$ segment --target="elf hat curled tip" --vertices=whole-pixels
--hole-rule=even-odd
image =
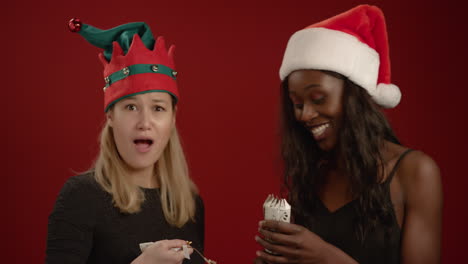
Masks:
[[[69,21],[68,26],[71,32],[77,33],[94,46],[104,50],[98,55],[104,67],[103,75],[105,84],[104,90],[104,107],[106,112],[117,102],[127,97],[143,93],[154,92],[165,92],[170,94],[174,98],[174,102],[177,103],[179,95],[176,79],[178,75],[175,67],[174,56],[174,47],[173,45],[167,50],[164,39],[160,36],[155,40],[149,26],[143,22],[134,22],[120,25],[113,28],[103,30],[88,24],[84,24],[79,18],[74,18]]]
[[[68,27],[71,32],[76,33],[80,31],[82,26],[82,23],[80,19],[78,18],[73,18],[69,20]]]

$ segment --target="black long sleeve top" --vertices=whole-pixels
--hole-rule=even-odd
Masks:
[[[181,228],[173,227],[166,221],[162,210],[159,189],[148,189],[142,188],[145,194],[145,201],[142,205],[140,212],[133,214],[122,213],[113,205],[111,195],[102,189],[91,173],[70,177],[64,185],[58,196],[55,206],[49,217],[46,258],[46,263],[50,264],[99,263],[128,264],[141,254],[139,244],[145,242],[152,242],[167,239],[179,239],[193,241],[192,246],[203,252],[204,240],[204,208],[202,199],[197,196],[195,221],[190,221]],[[202,259],[194,253],[189,261],[185,259],[184,263],[204,263]]]

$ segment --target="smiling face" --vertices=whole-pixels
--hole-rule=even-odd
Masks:
[[[310,132],[320,148],[325,151],[330,151],[336,146],[342,118],[343,106],[343,102],[344,80],[337,78],[318,70],[299,70],[291,73],[288,78],[289,98],[291,99],[294,109],[295,117],[297,121],[304,125]]]
[[[134,170],[142,170],[153,169],[154,165],[159,159],[163,151],[167,144],[175,125],[175,112],[173,108],[171,96],[167,93],[163,92],[152,92],[137,95],[123,99],[116,103],[107,116],[109,124],[112,127],[116,145],[119,153],[122,158],[129,167]]]

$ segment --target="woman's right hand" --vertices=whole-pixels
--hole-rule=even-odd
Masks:
[[[162,240],[158,241],[151,245],[146,248],[141,255],[132,262],[132,264],[181,264],[184,259],[184,254],[182,250],[173,250],[177,248],[182,248],[183,245],[187,245],[187,241],[176,239],[172,240]],[[189,254],[193,254],[193,249],[189,247]]]

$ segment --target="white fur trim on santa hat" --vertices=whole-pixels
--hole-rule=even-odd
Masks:
[[[280,77],[283,81],[292,71],[303,69],[307,69],[330,70],[342,74],[360,86],[366,89],[371,90],[375,89],[377,82],[380,61],[379,60],[379,54],[373,49],[353,36],[344,32],[325,28],[306,28],[295,33],[291,37],[288,43],[280,70]]]
[[[384,107],[393,107],[397,105],[401,97],[401,94],[397,86],[391,85],[380,84],[381,88],[377,88],[377,82],[380,62],[379,55],[375,50],[351,35],[340,31],[316,27],[318,28],[309,28],[301,30],[292,35],[288,43],[280,70],[280,79],[283,80],[292,72],[296,70],[308,69],[327,70],[336,72],[345,76],[358,85],[367,90],[378,104]]]
[[[401,99],[401,94],[400,90],[396,85],[392,84],[387,84],[381,83],[379,84],[378,84],[375,90],[371,93],[370,94],[375,102],[379,105],[385,108],[392,108],[396,106],[397,106]]]

